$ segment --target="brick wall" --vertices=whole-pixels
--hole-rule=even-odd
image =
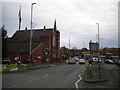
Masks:
[[[29,59],[29,53],[19,53],[20,58],[22,63],[27,63]],[[16,63],[15,58],[17,55],[16,53],[10,53],[9,52],[8,57],[11,61],[11,63]]]
[[[42,62],[43,51],[43,47],[41,42],[41,44],[33,50],[32,55],[32,59],[33,61],[36,60],[36,64],[41,64]]]

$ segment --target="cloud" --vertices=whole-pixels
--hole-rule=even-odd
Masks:
[[[57,27],[61,34],[61,46],[66,45],[68,48],[69,36],[71,39],[71,43],[73,47],[82,48],[83,46],[83,42],[87,43],[86,44],[87,49],[88,47],[88,42],[91,40],[96,41],[96,35],[98,32],[96,23],[99,23],[100,25],[100,35],[102,39],[103,37],[105,43],[104,46],[113,47],[114,45],[116,46],[117,41],[118,25],[118,14],[117,5],[118,5],[117,1],[113,0],[58,0],[39,0],[41,1],[36,0],[37,4],[35,6],[34,4],[33,13],[33,23],[37,24],[37,27],[35,28],[43,28],[44,24],[47,28],[53,27],[54,21],[56,18],[57,22]],[[3,9],[3,20],[2,20],[4,25],[5,23],[6,28],[8,31],[8,35],[11,36],[18,28],[18,17],[17,17],[20,4],[22,7],[22,25],[21,29],[23,29],[26,27],[30,28],[30,13],[31,1],[29,2],[30,1],[22,2],[16,2],[8,3],[10,2],[5,3],[2,5]],[[116,43],[112,43],[112,42],[116,42]]]

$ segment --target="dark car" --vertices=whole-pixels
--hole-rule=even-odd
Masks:
[[[114,64],[114,61],[110,59],[106,59],[105,61],[104,59],[104,62],[110,64]]]

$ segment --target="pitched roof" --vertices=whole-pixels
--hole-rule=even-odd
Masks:
[[[22,52],[20,51],[25,52],[29,53],[30,49],[30,43],[8,43],[8,48],[7,46],[8,53],[13,53]],[[41,44],[39,43],[32,43],[32,51],[38,46]]]
[[[19,30],[21,31],[16,31],[16,34],[15,32],[11,39],[8,39],[8,42],[14,42],[18,41],[23,42],[29,41],[30,37],[30,31],[32,30]],[[36,40],[39,40],[40,37],[43,37],[52,35],[52,32],[53,28],[49,29],[45,29],[47,30],[41,29],[36,29],[32,31],[32,38]]]

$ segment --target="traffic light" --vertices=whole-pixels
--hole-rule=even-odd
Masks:
[[[46,55],[50,53],[49,52],[48,48],[45,48],[45,53]]]

